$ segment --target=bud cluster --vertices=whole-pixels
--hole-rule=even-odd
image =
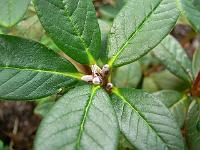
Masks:
[[[108,64],[104,65],[102,68],[102,69],[95,64],[96,65],[92,65],[91,69],[92,73],[92,75],[86,75],[81,78],[82,80],[86,82],[95,84],[96,85],[102,85],[106,87],[106,90],[108,90],[112,89],[113,86],[112,83],[107,83],[108,78],[110,73],[110,69]]]

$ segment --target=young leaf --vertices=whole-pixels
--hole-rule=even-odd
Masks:
[[[160,91],[153,94],[155,97],[165,104],[166,107],[170,109],[171,112],[178,124],[181,129],[183,127],[187,112],[190,102],[189,103],[189,98],[187,96],[180,93],[176,91],[170,90],[162,90],[164,91]]]
[[[199,32],[200,32],[200,18],[199,20],[200,16],[200,5],[196,5],[197,2],[194,2],[193,4],[192,0],[180,0],[181,9],[183,12],[183,13],[187,18],[194,28]],[[200,4],[199,1],[198,3]]]
[[[38,131],[35,143],[35,150],[56,150],[67,149],[74,150],[78,149],[93,150],[113,150],[117,148],[118,140],[118,125],[114,110],[111,104],[110,99],[106,92],[98,87],[86,86],[82,86],[74,89],[70,91],[59,100],[53,107],[48,115],[43,121]]]
[[[109,61],[110,66],[114,65],[114,67],[119,66],[130,63],[137,60],[144,55],[150,50],[154,48],[158,44],[159,44],[164,37],[169,33],[175,24],[178,18],[179,13],[176,7],[176,1],[172,0],[154,0],[149,1],[133,0],[129,0],[121,11],[115,19],[113,25],[111,29],[109,43],[109,53],[110,63]]]
[[[171,36],[168,36],[155,48],[154,53],[154,54],[160,61],[162,63],[167,67],[167,69],[180,78],[189,83],[191,83],[193,79],[192,76],[192,64],[187,55],[183,49],[177,41]]]
[[[157,98],[150,94],[144,92],[140,90],[130,89],[114,89],[112,96],[112,100],[118,119],[121,131],[129,141],[137,149],[173,149],[182,150],[184,146],[182,137],[178,127],[174,119],[169,111]]]
[[[75,60],[81,63],[85,64],[94,63],[93,57],[97,60],[99,56],[99,50],[101,46],[101,36],[99,26],[96,17],[96,13],[93,5],[91,0],[58,0],[54,1],[50,0],[34,0],[35,7],[39,18],[44,28],[48,34],[61,50],[62,50],[69,56]]]
[[[17,100],[32,99],[38,99],[52,94],[57,92],[60,88],[69,84],[75,80],[70,77],[79,78],[78,74],[76,74],[76,70],[72,64],[59,56],[51,50],[40,44],[36,42],[31,41],[16,37],[4,35],[0,35],[0,95],[0,99],[7,99],[11,100],[13,99]]]
[[[200,117],[200,103],[199,103],[195,101],[193,101],[193,102],[190,106],[189,111],[188,109],[188,114],[186,122],[187,138],[187,139],[189,146],[190,149],[195,150],[199,149],[200,145],[200,131],[199,127]]]
[[[142,77],[142,70],[141,66],[139,62],[133,62],[135,63],[128,64],[128,65],[117,68],[117,69],[114,74],[113,77],[113,81],[114,85],[115,85],[120,88],[131,87],[136,87],[139,83]]]
[[[30,2],[30,0],[0,0],[0,7],[1,5],[0,14],[0,25],[4,26],[5,27],[10,27],[14,25],[18,22],[20,21],[20,20],[24,15],[27,9]]]
[[[193,56],[192,68],[194,77],[195,79],[200,71],[200,48],[197,50],[196,50]]]

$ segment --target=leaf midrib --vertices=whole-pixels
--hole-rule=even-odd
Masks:
[[[96,63],[95,62],[95,61],[91,53],[90,54],[90,50],[84,39],[82,38],[81,34],[80,34],[78,29],[73,21],[73,19],[71,18],[67,9],[65,6],[64,1],[62,1],[62,3],[64,6],[64,8],[61,8],[47,0],[48,3],[64,11],[65,12],[64,15],[65,16],[68,18],[74,30],[81,42],[83,46],[88,57],[89,62],[90,60],[90,64]]]
[[[7,70],[5,69],[9,70],[13,70],[24,71],[28,71],[37,72],[46,73],[58,75],[62,76],[69,77],[77,79],[79,79],[80,81],[82,74],[78,73],[72,73],[64,72],[60,72],[48,70],[39,69],[29,68],[22,68],[10,66],[8,67],[9,66],[4,67],[6,66],[0,66],[0,71],[1,69],[3,70]]]
[[[98,86],[96,87],[92,87],[91,93],[88,101],[86,106],[84,110],[84,113],[81,123],[78,135],[78,140],[77,138],[76,146],[78,150],[80,149],[80,145],[81,139],[83,132],[84,128],[88,113],[90,107],[94,96],[96,92],[100,87]]]
[[[146,120],[145,116],[142,115],[137,109],[138,108],[136,108],[129,103],[126,99],[120,92],[118,89],[114,89],[113,92],[117,96],[125,103],[133,110],[143,119],[150,129],[152,129],[152,130],[157,136],[157,138],[158,136],[160,140],[166,145],[168,149],[170,149],[169,145],[166,144],[164,139],[159,135],[157,133],[155,129],[153,129],[155,128],[151,126]]]
[[[118,51],[109,62],[109,64],[111,67],[116,60],[120,54],[126,47],[131,39],[135,37],[136,35],[142,28],[145,24],[147,20],[151,17],[152,14],[153,16],[154,11],[159,7],[163,0],[162,0],[155,6],[154,10],[153,8],[151,12],[150,10],[150,12],[143,20],[136,29],[128,38],[124,44],[122,45]],[[125,4],[128,5],[128,4],[129,3]]]
[[[187,101],[187,96],[185,95],[183,95],[182,98],[177,101],[169,106],[170,109],[172,109],[177,105],[180,103],[185,101],[186,99]]]

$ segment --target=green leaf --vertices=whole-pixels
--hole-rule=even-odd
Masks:
[[[53,41],[46,35],[44,35],[41,39],[41,41],[40,42],[49,48],[53,50],[58,53],[61,51]]]
[[[179,129],[174,119],[169,111],[157,98],[150,94],[144,92],[140,90],[130,89],[114,89],[114,94],[112,94],[112,100],[115,111],[117,115],[121,131],[129,141],[137,149],[146,149],[144,150],[153,149],[173,149],[182,150],[184,146],[182,137]]]
[[[24,15],[27,9],[30,2],[30,0],[0,0],[0,7],[1,5],[0,14],[0,25],[4,26],[5,27],[10,27],[14,25],[21,20],[21,19]]]
[[[144,55],[158,44],[159,44],[164,37],[170,32],[178,19],[179,13],[176,7],[176,2],[173,0],[157,0],[149,1],[131,0],[127,2],[127,3],[115,19],[113,25],[111,29],[109,43],[109,53],[110,63],[109,61],[110,66],[114,65],[114,67],[121,66],[135,61]]]
[[[143,83],[143,89],[146,91],[151,92],[155,92],[159,90],[167,90],[169,89],[174,90],[183,91],[187,89],[188,89],[188,85],[184,82],[171,73],[167,70],[165,70],[163,71],[154,73],[149,76],[145,77]]]
[[[199,128],[200,114],[200,103],[198,103],[195,101],[194,100],[192,104],[191,104],[189,109],[188,112],[186,123],[187,136],[187,140],[189,145],[189,148],[192,150],[198,150],[200,147],[200,132]]]
[[[117,149],[118,141],[118,125],[114,110],[111,104],[110,99],[106,92],[98,87],[85,86],[81,86],[74,89],[70,91],[59,100],[54,106],[51,110],[48,115],[43,121],[38,131],[35,143],[35,150],[59,150],[63,149],[70,150],[82,149],[89,150],[112,150]]]
[[[192,77],[192,64],[183,48],[181,46],[172,36],[168,36],[155,48],[154,53],[154,55],[159,59],[161,63],[165,65],[167,69],[180,78],[189,83],[192,83],[193,78]]]
[[[198,9],[200,6],[200,5],[194,5],[192,0],[179,0],[180,8],[182,11],[182,12],[187,18],[194,28],[196,30],[199,32],[200,32],[200,9]]]
[[[127,0],[115,0],[114,2],[116,3],[112,5],[105,5],[99,8],[99,10],[101,14],[104,18],[113,19],[114,19],[114,17],[118,14],[121,9],[125,4]]]
[[[56,96],[52,96],[48,97],[38,100],[38,103],[34,110],[34,113],[43,116],[41,117],[45,117],[54,105],[55,104]]]
[[[194,77],[195,79],[200,71],[200,48],[197,50],[196,50],[193,56],[192,68]]]
[[[74,82],[74,79],[70,78],[79,78],[80,75],[75,72],[77,72],[73,65],[66,60],[62,58],[55,53],[51,50],[40,44],[39,43],[12,36],[0,35],[0,95],[0,99],[7,99],[11,100],[13,99],[17,100],[32,99],[37,99],[51,95],[57,92],[62,87]]]
[[[176,91],[170,90],[162,90],[164,91],[160,91],[153,94],[155,97],[165,104],[166,107],[170,109],[171,112],[178,124],[181,129],[183,127],[187,112],[190,102],[189,103],[189,98],[187,96]]]
[[[94,7],[91,0],[55,0],[57,1],[49,0],[34,0],[36,11],[41,22],[44,28],[48,34],[59,48],[65,52],[69,56],[75,60],[81,63],[85,64],[94,63],[98,59],[99,55],[99,50],[101,46],[101,36],[99,26],[97,21],[96,14]]]
[[[159,90],[159,87],[155,81],[155,79],[153,77],[149,76],[150,77],[146,77],[143,79],[142,88],[144,90],[151,93],[151,92],[155,92]]]
[[[115,86],[120,88],[131,87],[137,87],[137,86],[139,83],[142,77],[142,70],[141,66],[139,62],[133,62],[135,63],[128,64],[128,65],[117,68],[117,69],[114,73],[113,78],[113,82]]]
[[[100,27],[101,33],[102,43],[100,55],[100,59],[102,60],[104,64],[107,63],[108,59],[107,50],[107,42],[108,34],[110,30],[110,24],[107,22],[103,20],[99,19],[98,22]]]
[[[200,12],[200,1],[198,0],[192,0],[193,4],[193,6],[195,6]]]
[[[3,150],[3,145],[4,145],[2,141],[0,139],[0,150]]]

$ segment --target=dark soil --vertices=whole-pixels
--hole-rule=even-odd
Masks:
[[[30,150],[32,149],[33,141],[36,131],[41,120],[41,117],[38,116],[33,113],[33,110],[35,106],[35,104],[31,102],[26,103],[24,102],[0,102],[0,139],[3,140],[5,145],[9,145],[10,149],[19,150]]]

